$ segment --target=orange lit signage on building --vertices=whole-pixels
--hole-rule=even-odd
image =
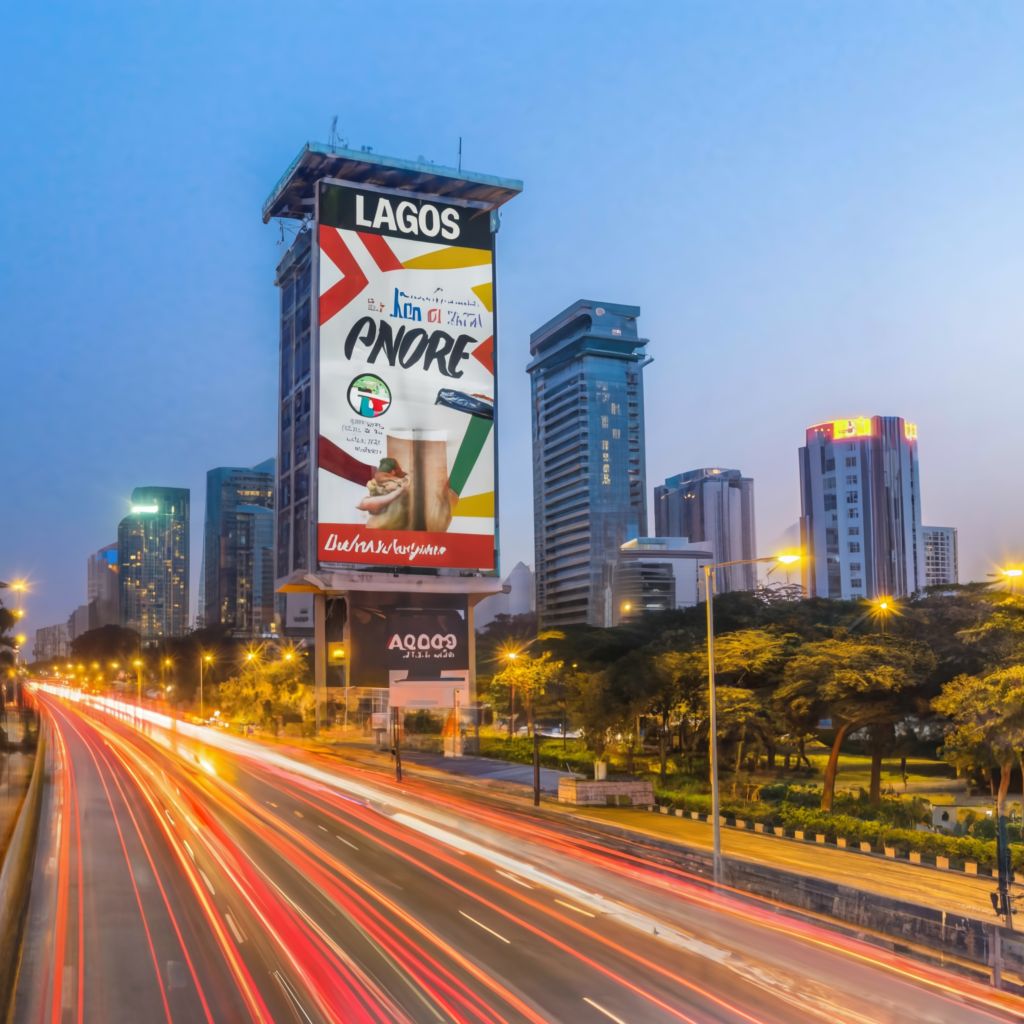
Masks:
[[[918,429],[917,424],[905,421],[904,426],[905,439],[909,441],[916,441],[918,437]]]
[[[831,423],[833,440],[838,440],[872,436],[872,427],[870,418],[863,417],[851,419],[837,420]]]

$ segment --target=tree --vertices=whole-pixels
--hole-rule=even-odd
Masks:
[[[815,716],[831,718],[834,732],[823,783],[821,810],[832,810],[838,761],[842,743],[849,733],[868,726],[900,720],[910,712],[908,695],[925,677],[935,663],[932,654],[920,643],[884,636],[852,637],[846,633],[829,639],[806,644],[788,661],[783,682],[776,692],[776,701],[793,709],[793,714],[806,721]],[[872,751],[872,799],[877,802],[880,794],[881,752]]]
[[[85,662],[98,661],[104,664],[113,661],[127,663],[140,654],[140,637],[136,631],[116,625],[108,625],[83,632],[71,642],[71,658]]]
[[[998,768],[997,813],[1002,816],[1015,759],[1020,760],[1024,769],[1024,665],[1017,665],[981,675],[961,675],[947,683],[933,703],[934,709],[951,721],[951,727],[945,737],[943,752],[948,761],[961,769],[980,769],[991,777],[992,769]]]
[[[534,657],[526,652],[515,652],[515,657],[508,659],[505,666],[494,678],[494,683],[514,688],[526,707],[530,734],[535,730],[535,713],[537,701],[558,677],[563,668],[563,663],[553,658],[549,652],[545,651]]]
[[[315,700],[312,689],[304,679],[304,670],[298,659],[294,661],[275,660],[268,662],[253,661],[244,665],[239,673],[221,682],[217,688],[217,699],[227,717],[244,724],[270,724],[278,718],[308,720],[314,712]]]

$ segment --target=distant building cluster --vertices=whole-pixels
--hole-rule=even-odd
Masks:
[[[85,599],[64,622],[36,629],[34,657],[39,660],[68,657],[73,640],[87,631],[114,624],[137,632],[144,645],[186,634],[193,624],[189,606],[190,562],[190,491],[186,488],[146,486],[133,489],[127,513],[117,525],[117,541],[97,550],[87,558]],[[255,638],[272,634],[276,627],[274,585],[274,459],[251,468],[221,467],[208,471],[198,625],[224,625],[232,636]]]
[[[757,586],[754,481],[737,469],[707,466],[678,473],[653,489],[654,537],[648,536],[644,439],[643,370],[651,361],[636,328],[640,308],[580,299],[530,335],[537,613],[542,627],[582,624],[607,627],[651,611],[693,605],[704,600],[704,566],[732,562],[713,573],[717,591],[753,591]],[[883,596],[906,597],[926,588],[958,583],[956,529],[923,525],[916,425],[899,417],[878,416],[832,421],[809,427],[800,451],[800,585],[806,596],[853,600]]]

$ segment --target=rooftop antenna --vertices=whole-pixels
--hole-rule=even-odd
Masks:
[[[283,246],[285,243],[285,234],[283,222],[279,220],[278,222],[279,232],[278,246]]]
[[[461,173],[462,157],[462,138],[460,135],[458,143],[458,169]]]
[[[336,150],[338,147],[338,136],[337,129],[338,115],[334,115],[331,122],[330,136],[329,143],[332,150]]]

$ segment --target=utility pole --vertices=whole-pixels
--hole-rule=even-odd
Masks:
[[[401,752],[400,739],[400,708],[392,707],[393,719],[392,730],[393,746],[393,750],[395,765],[395,776],[396,782],[402,782],[402,776]]]
[[[534,722],[533,729],[533,802],[535,807],[540,806],[540,766],[539,735],[537,731],[536,721]]]

